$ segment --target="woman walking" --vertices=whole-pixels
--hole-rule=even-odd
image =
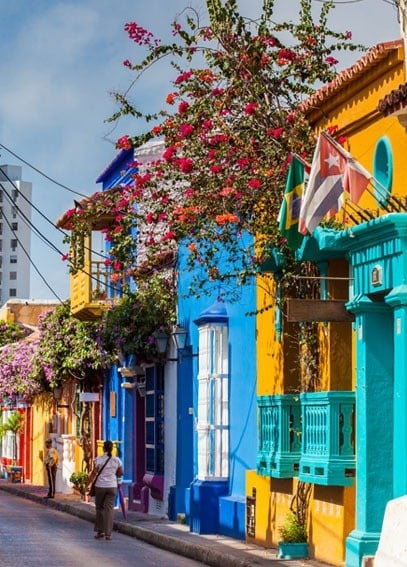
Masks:
[[[113,445],[112,441],[105,441],[103,445],[104,454],[94,460],[94,469],[95,473],[90,476],[96,477],[95,488],[95,497],[96,517],[94,531],[96,532],[95,539],[112,540],[111,534],[113,529],[114,517],[114,506],[117,490],[118,482],[117,477],[123,476],[123,468],[121,460],[117,457],[112,456]]]

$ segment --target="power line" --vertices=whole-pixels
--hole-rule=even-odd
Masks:
[[[0,147],[1,147],[16,158],[29,167],[47,179],[53,183],[70,192],[77,195],[82,197],[86,197],[86,195],[76,191],[57,181],[40,170],[19,156],[11,150],[4,145],[0,143]]]
[[[17,242],[22,250],[26,256],[29,262],[41,279],[46,286],[61,304],[63,300],[62,300],[55,291],[50,285],[40,271],[37,266],[33,261],[30,255],[22,243],[12,225],[5,215],[3,213],[2,218],[6,223]],[[4,192],[4,187],[0,182],[0,185]],[[5,192],[9,198],[6,191]],[[11,200],[12,204],[14,202]]]

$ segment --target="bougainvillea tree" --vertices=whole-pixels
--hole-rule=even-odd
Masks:
[[[14,323],[10,323],[2,320],[0,320],[0,347],[20,340],[29,334],[30,334],[30,330]]]
[[[33,372],[33,361],[36,353],[37,342],[19,342],[6,345],[0,352],[0,398],[11,398],[18,396],[22,399],[29,399],[42,391],[42,385]]]
[[[351,32],[335,32],[328,27],[328,17],[334,2],[323,3],[316,22],[313,17],[314,3],[310,0],[298,0],[298,22],[277,23],[273,0],[264,0],[259,18],[254,21],[240,16],[237,0],[207,0],[208,22],[201,21],[200,14],[189,7],[173,24],[173,43],[165,44],[138,23],[126,23],[125,30],[138,47],[135,57],[141,62],[123,61],[134,75],[133,93],[142,88],[145,73],[167,57],[176,72],[162,110],[144,117],[152,127],[142,136],[123,135],[118,141],[117,148],[128,149],[151,139],[163,139],[165,147],[162,159],[140,170],[133,183],[121,191],[115,202],[116,221],[106,233],[111,242],[112,266],[118,272],[131,269],[132,259],[131,243],[127,240],[129,225],[138,226],[140,241],[152,259],[158,252],[176,245],[182,239],[189,251],[190,268],[201,267],[194,290],[198,293],[204,292],[205,282],[232,278],[240,284],[264,262],[264,244],[285,246],[278,232],[278,217],[288,165],[293,152],[310,160],[315,142],[310,127],[300,109],[302,101],[319,85],[335,77],[336,53],[343,49],[358,49],[351,42]],[[144,113],[128,98],[116,93],[120,108],[113,120],[124,114],[142,117]],[[82,211],[72,211],[72,227],[78,229],[86,218]],[[224,271],[218,261],[220,252],[227,261]],[[255,242],[240,238],[246,233],[257,237]]]
[[[70,315],[70,305],[68,301],[39,317],[39,339],[33,366],[33,373],[43,384],[45,388],[50,390],[61,385],[64,381],[74,378],[84,379],[88,375],[94,371],[100,370],[108,366],[111,361],[109,355],[97,342],[97,327],[96,323],[79,321]]]

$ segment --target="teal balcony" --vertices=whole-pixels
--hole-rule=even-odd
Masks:
[[[257,460],[257,471],[260,475],[278,478],[290,478],[297,475],[299,466],[301,442],[300,422],[301,412],[299,395],[288,395],[259,396],[257,401],[258,405],[259,419],[258,429],[259,433],[259,448]]]
[[[258,397],[258,426],[259,448],[257,458],[257,471],[259,475],[277,478],[290,478],[298,475],[300,480],[322,485],[341,486],[352,485],[356,467],[355,454],[355,393],[349,391],[307,392],[296,396],[291,394]]]
[[[352,485],[356,467],[355,454],[355,393],[348,391],[330,391],[328,392],[317,392],[300,394],[300,399],[302,411],[302,445],[299,472],[299,480],[324,485],[347,486]]]

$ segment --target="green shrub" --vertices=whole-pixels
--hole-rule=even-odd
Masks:
[[[294,543],[307,542],[307,534],[305,525],[300,524],[295,515],[291,511],[287,516],[285,523],[279,528],[279,533],[283,542],[290,543]]]

